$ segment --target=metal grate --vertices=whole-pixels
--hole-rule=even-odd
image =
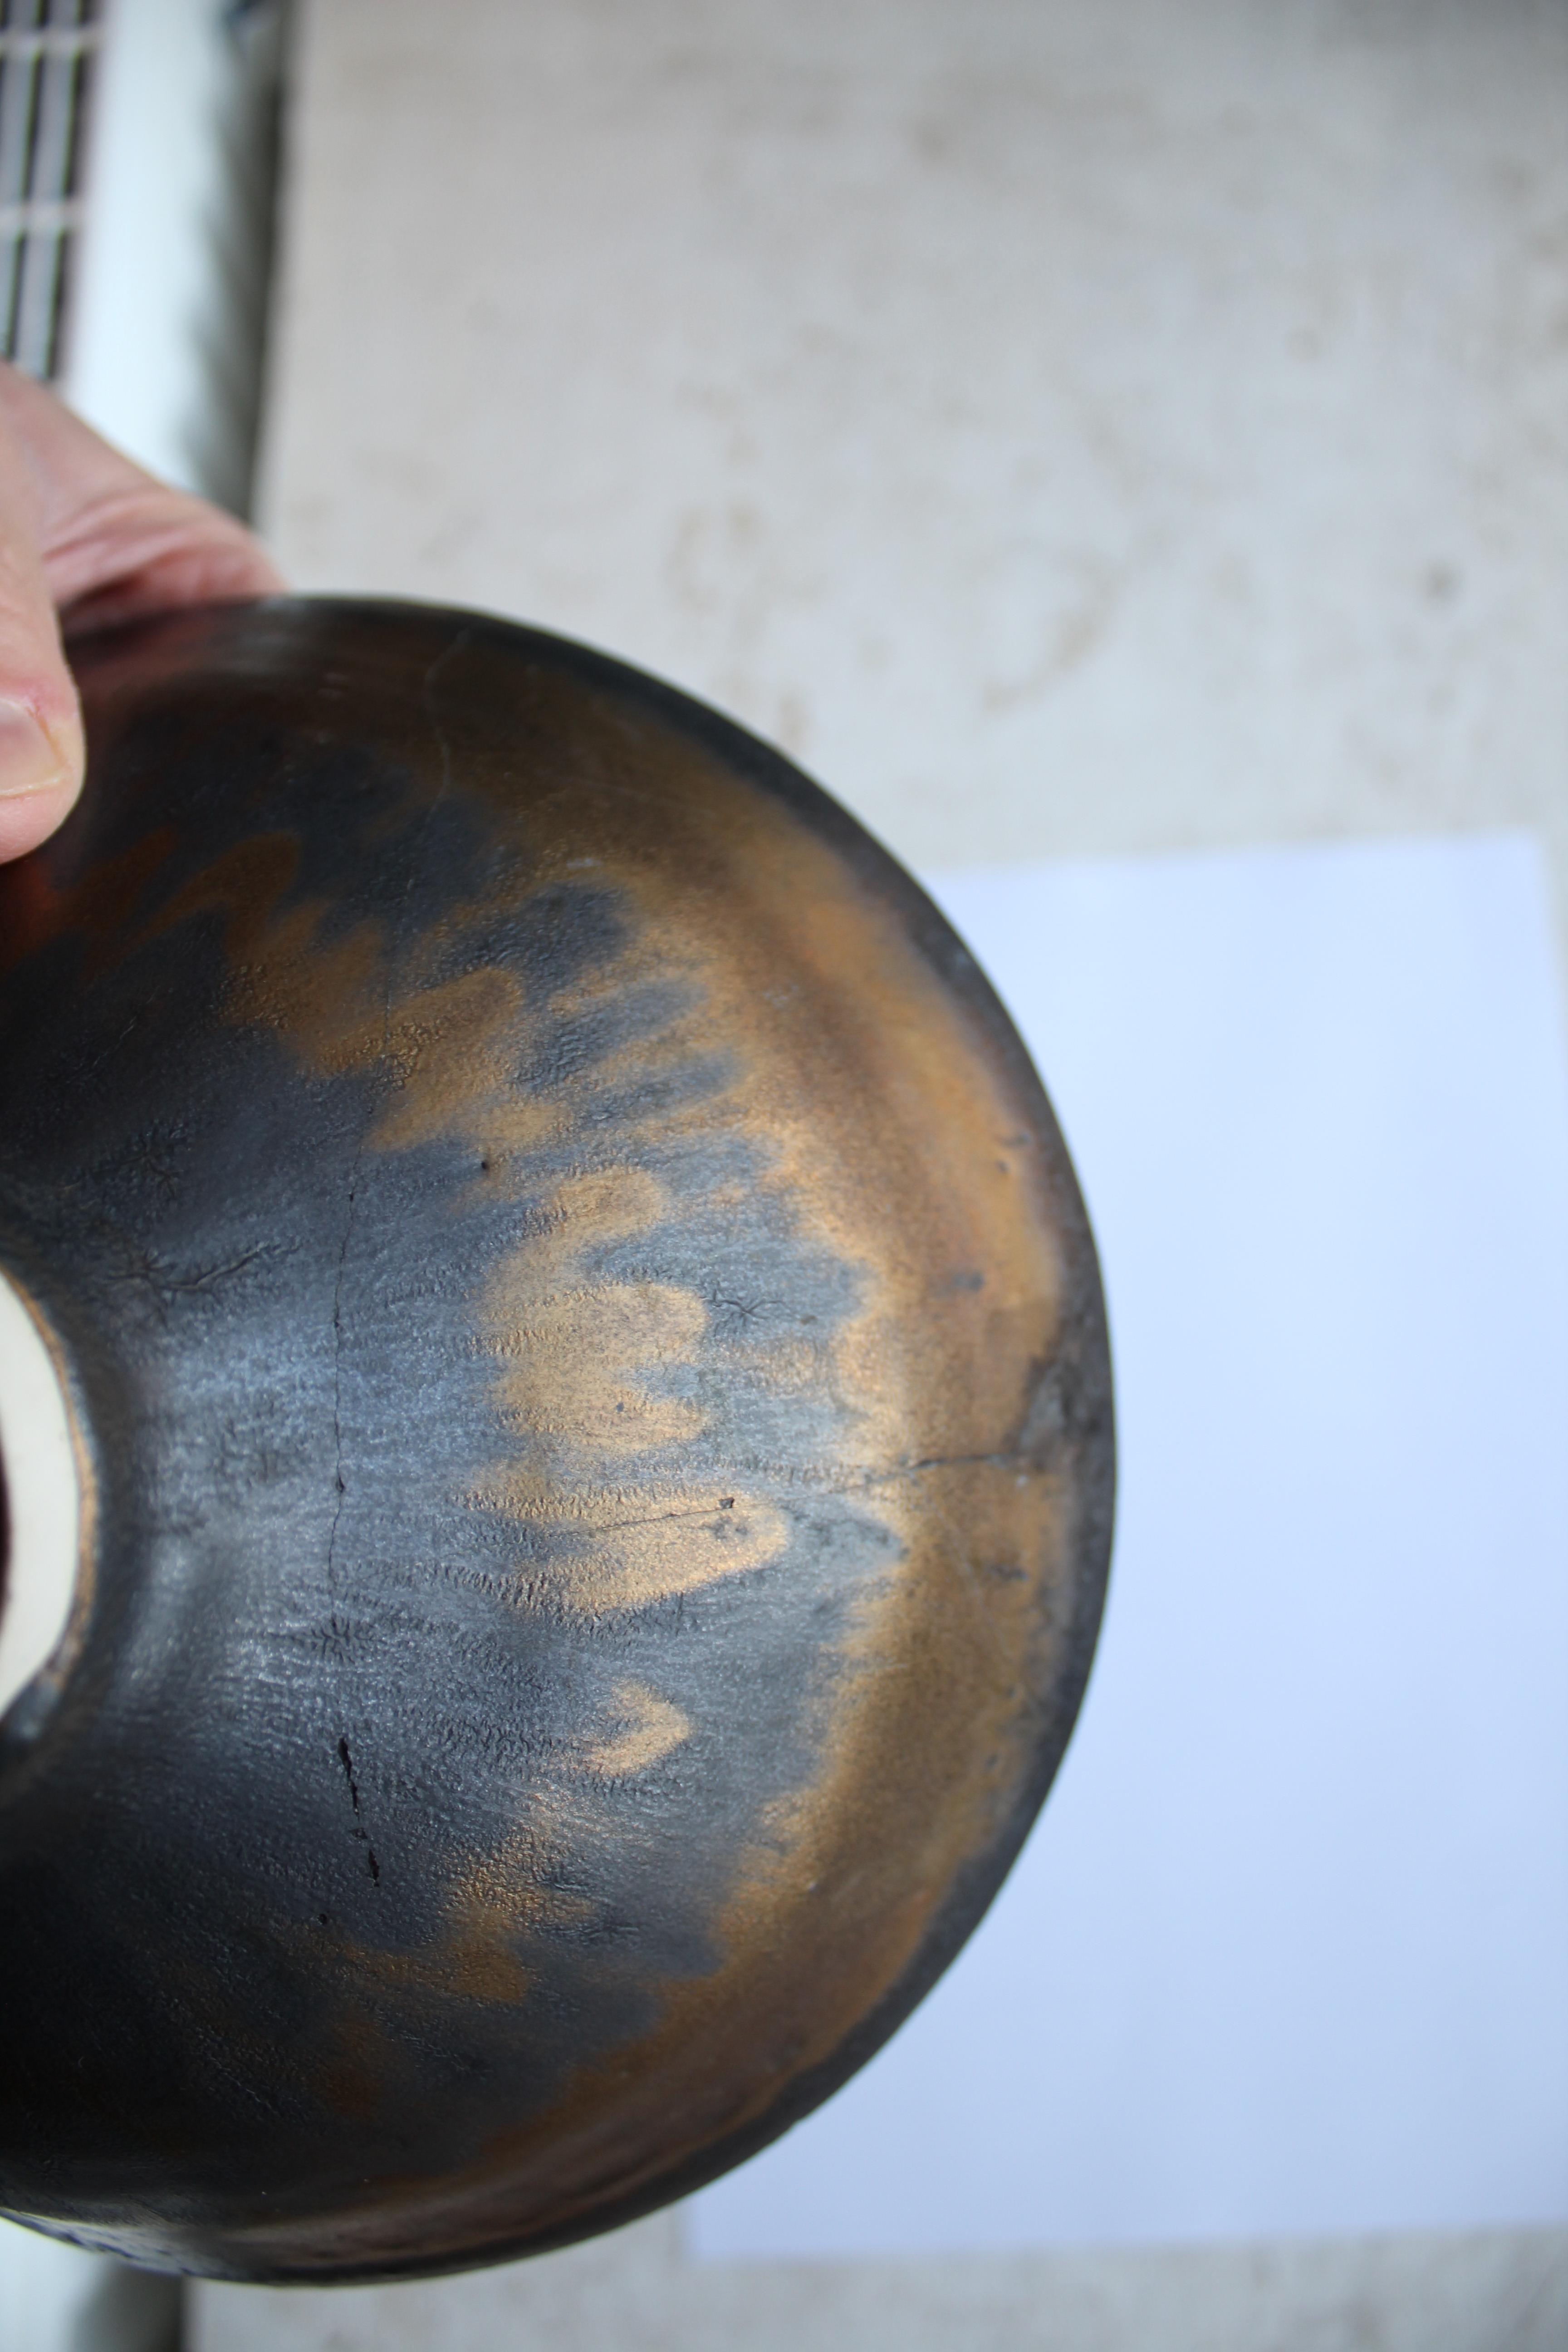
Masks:
[[[73,247],[80,225],[80,182],[84,121],[99,37],[99,0],[0,0],[0,352],[34,375],[51,380],[60,373],[64,320]]]

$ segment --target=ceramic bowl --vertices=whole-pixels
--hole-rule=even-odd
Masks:
[[[531,629],[425,606],[283,600],[196,612],[101,636],[80,653],[91,781],[58,838],[0,876],[0,1265],[13,1323],[38,1360],[0,1416],[13,1515],[7,1609],[59,1586],[59,1618],[0,1724],[0,2210],[138,2260],[245,2280],[394,2276],[563,2244],[691,2190],[803,2116],[880,2045],[952,1957],[998,1886],[1052,1779],[1083,1690],[1101,1606],[1110,1531],[1112,1421],[1101,1288],[1080,1195],[1040,1083],[984,976],[928,898],[858,824],[782,758],[712,711],[606,657]]]

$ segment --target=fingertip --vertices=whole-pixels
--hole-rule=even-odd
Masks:
[[[29,703],[0,695],[0,862],[22,856],[54,834],[78,799],[84,772],[80,724],[74,713],[47,721]]]
[[[66,819],[79,795],[79,785],[73,783],[54,790],[0,799],[0,865],[23,856],[47,840]]]

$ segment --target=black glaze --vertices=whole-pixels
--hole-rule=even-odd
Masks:
[[[25,1694],[0,1727],[0,2210],[133,2257],[238,2277],[392,2276],[564,2242],[682,2194],[773,2137],[873,2052],[952,1956],[994,1893],[1054,1773],[1088,1674],[1110,1547],[1109,1369],[1094,1250],[1060,1139],[1023,1050],[960,942],[885,852],[786,762],[703,708],[584,648],[468,614],[283,600],[116,632],[81,657],[92,780],[63,835],[0,878],[0,1261],[37,1300],[70,1366],[97,1490],[91,1612],[64,1687]],[[935,1450],[942,1402],[911,1404],[908,1444],[847,1474],[866,1411],[834,1358],[885,1279],[844,1244],[841,1204],[880,1181],[840,1109],[823,1150],[847,1177],[786,1182],[770,1120],[811,1119],[809,1053],[783,1099],[681,929],[713,899],[692,863],[728,830],[724,873],[755,874],[759,925],[790,841],[844,877],[832,940],[881,924],[907,944],[911,1026],[932,987],[1000,1100],[1066,1287],[1058,1337],[975,1456]],[[799,2029],[749,2077],[746,1969],[810,1895],[748,1894],[841,1783],[879,1842],[888,1767],[845,1764],[919,1506],[883,1499],[950,1476],[1010,1494],[1022,1464],[1068,1528],[1031,1617],[994,1567],[1014,1656],[1016,1763],[971,1805],[908,1955],[876,1979],[877,1919],[826,1931],[821,2048]],[[933,1316],[962,1371],[968,1292],[1001,1278],[963,1265]],[[945,1704],[994,1746],[996,1699],[955,1663]],[[502,1041],[505,1071],[446,1111],[440,1055],[489,1068]],[[535,1245],[553,1270],[508,1312],[493,1304]],[[474,1013],[492,972],[515,983],[516,1017]],[[737,2078],[691,2093],[702,2035]],[[549,1496],[585,1469],[597,1480],[585,1519]],[[646,2105],[625,2120],[602,2082],[622,2063]],[[556,1428],[546,1377],[588,1382]],[[634,1320],[622,1387],[595,1367]],[[868,1136],[900,1115],[867,1097]],[[258,837],[289,854],[244,866]]]

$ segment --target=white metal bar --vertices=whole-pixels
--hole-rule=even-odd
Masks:
[[[265,104],[268,33],[277,34],[276,9],[238,21],[216,0],[113,0],[107,16],[91,113],[85,189],[87,210],[74,269],[64,391],[79,414],[153,472],[240,508],[247,498],[264,289],[251,282],[266,244],[268,191],[252,215],[232,147],[252,142]]]
[[[98,47],[101,31],[97,23],[89,22],[79,26],[47,27],[33,30],[0,29],[0,61],[29,61],[43,58],[76,58]]]
[[[28,197],[14,203],[0,203],[0,237],[21,237],[30,236],[65,236],[80,226],[84,216],[83,200],[78,195],[53,197]]]

